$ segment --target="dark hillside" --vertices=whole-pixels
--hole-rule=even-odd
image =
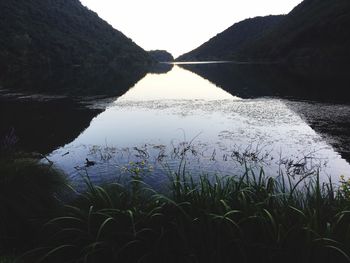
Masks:
[[[174,59],[172,55],[168,52],[164,50],[153,50],[149,51],[150,56],[154,59],[159,62],[172,62]]]
[[[0,0],[0,68],[2,72],[15,72],[26,67],[31,68],[35,67],[49,70],[56,67],[80,66],[85,67],[100,65],[112,68],[118,72],[120,77],[127,76],[130,71],[138,71],[153,61],[147,53],[130,39],[118,31],[81,4],[79,0]]]
[[[285,16],[272,16],[249,19],[236,24],[189,53],[180,56],[177,60],[181,61],[206,60],[231,60],[276,63],[283,63],[288,65],[289,69],[297,74],[310,77],[334,79],[335,78],[343,78],[348,75],[350,55],[350,0],[305,0]]]
[[[239,54],[240,57],[259,58],[271,60],[285,60],[297,62],[299,61],[303,62],[314,61],[333,63],[346,62],[350,57],[350,0],[305,0],[292,10],[273,31],[269,32],[260,38],[257,42],[251,43]]]
[[[194,50],[179,57],[177,61],[196,61],[213,60],[227,60],[231,57],[232,53],[238,52],[241,48],[255,40],[271,29],[283,19],[283,16],[268,16],[266,17],[257,17],[245,20],[235,24],[229,28],[212,38],[210,40]]]

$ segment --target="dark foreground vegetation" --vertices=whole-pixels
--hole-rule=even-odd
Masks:
[[[1,172],[0,184],[1,216],[0,262],[49,262],[247,262],[348,262],[350,251],[349,235],[350,211],[350,184],[346,181],[341,182],[340,188],[331,182],[324,184],[320,183],[318,176],[297,179],[281,175],[276,178],[269,177],[262,171],[257,175],[247,166],[245,175],[237,177],[214,176],[204,175],[196,180],[185,172],[169,174],[168,192],[160,193],[143,184],[143,174],[136,163],[130,171],[130,181],[123,184],[113,183],[101,186],[93,185],[85,174],[86,190],[80,194],[67,185],[63,177],[53,169],[50,163],[43,164],[31,159],[22,157],[12,161],[3,159],[0,166]]]
[[[53,169],[50,165],[46,165],[39,163],[38,157],[31,154],[21,154],[20,156],[0,157],[0,202],[1,206],[0,219],[0,255],[11,257],[32,248],[32,242],[36,239],[37,234],[48,219],[56,215],[62,205],[57,195],[67,184],[63,175]],[[0,256],[0,262],[13,262],[5,260]]]

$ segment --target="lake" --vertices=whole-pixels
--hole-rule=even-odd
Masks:
[[[281,173],[287,173],[296,178],[302,175],[320,173],[323,181],[330,176],[336,183],[341,175],[350,175],[350,166],[346,159],[349,146],[347,130],[350,119],[350,106],[346,104],[313,101],[289,96],[291,88],[286,89],[292,82],[280,76],[288,85],[267,77],[263,73],[259,78],[255,72],[243,70],[244,65],[232,65],[228,63],[202,64],[167,65],[167,70],[147,74],[121,96],[100,99],[94,98],[83,98],[73,101],[62,99],[57,100],[41,98],[41,103],[36,102],[35,98],[21,97],[2,99],[5,102],[11,99],[12,103],[2,103],[1,118],[3,124],[14,128],[22,142],[30,150],[38,150],[47,154],[48,158],[53,161],[56,167],[66,172],[77,185],[82,184],[82,176],[88,174],[93,182],[100,183],[130,178],[137,171],[143,178],[145,182],[157,188],[162,188],[168,176],[175,172],[185,172],[193,175],[208,174],[223,176],[244,174],[246,165],[258,174],[262,167],[266,175],[277,176]],[[284,90],[287,94],[281,94],[275,90]],[[86,165],[86,158],[94,164]]]

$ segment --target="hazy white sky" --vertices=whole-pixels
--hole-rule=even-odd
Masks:
[[[121,31],[139,45],[146,50],[157,49],[164,49],[170,52],[176,57],[195,48],[212,37],[221,32],[236,22],[250,17],[261,16],[272,14],[284,14],[288,12],[302,0],[175,0],[84,0],[80,0],[83,4],[92,10],[98,13],[100,17],[107,21],[115,28]]]

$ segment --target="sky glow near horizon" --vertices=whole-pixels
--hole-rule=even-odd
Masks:
[[[110,0],[81,0],[82,4],[95,12],[115,28],[122,32],[145,50],[164,49],[170,52],[175,57],[192,50],[235,23],[250,17],[281,14],[286,14],[290,11],[303,0],[210,0],[179,0],[175,1],[157,0],[126,0],[122,1]]]

